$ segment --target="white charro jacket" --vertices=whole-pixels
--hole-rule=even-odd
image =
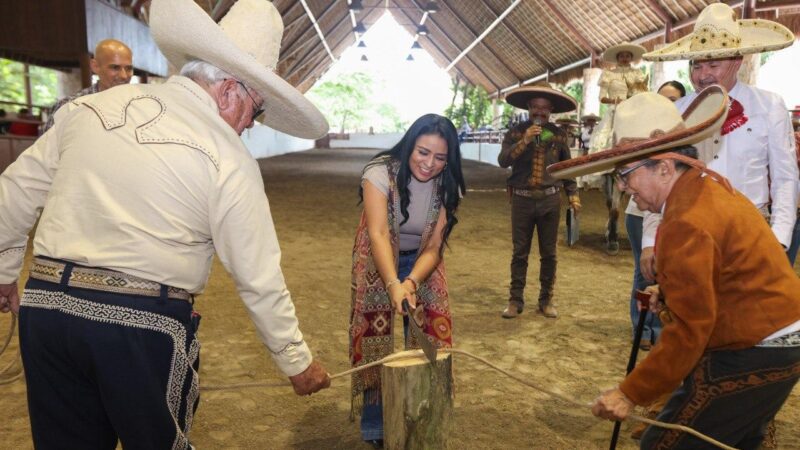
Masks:
[[[18,278],[29,231],[44,207],[34,240],[33,254],[71,261],[82,265],[107,268],[197,293],[201,293],[207,281],[215,251],[236,282],[237,288],[261,337],[280,369],[289,377],[305,370],[313,359],[299,329],[295,310],[280,267],[281,255],[259,167],[233,129],[219,115],[215,102],[207,92],[188,78],[176,76],[161,85],[124,85],[93,95],[79,98],[56,113],[55,126],[34,143],[0,177],[0,283],[10,283]]]

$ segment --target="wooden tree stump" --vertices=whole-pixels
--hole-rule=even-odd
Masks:
[[[385,363],[381,370],[381,382],[384,428],[384,447],[390,450],[399,449],[446,449],[452,429],[454,392],[453,387],[452,354],[438,352],[436,365],[430,364],[424,355],[392,362]],[[402,353],[420,353],[416,349]]]

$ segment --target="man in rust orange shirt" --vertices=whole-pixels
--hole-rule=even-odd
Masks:
[[[768,224],[749,200],[731,187],[729,181],[698,162],[693,144],[720,127],[727,109],[727,95],[724,89],[715,85],[701,92],[682,117],[670,101],[653,93],[640,94],[618,105],[615,128],[616,143],[610,150],[549,167],[553,176],[575,176],[616,166],[617,185],[631,195],[639,208],[664,214],[656,241],[657,280],[660,287],[661,316],[665,324],[659,341],[648,356],[615,388],[602,393],[591,408],[595,415],[613,420],[624,420],[636,405],[647,405],[666,393],[673,393],[657,420],[685,425],[726,444],[741,449],[757,449],[764,437],[765,428],[789,396],[800,375],[800,281],[791,268]],[[641,448],[686,449],[706,448],[708,444],[686,433],[650,426],[642,437]]]

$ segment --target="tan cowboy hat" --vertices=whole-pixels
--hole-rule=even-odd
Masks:
[[[728,94],[722,86],[714,85],[702,90],[681,116],[675,104],[665,97],[653,92],[646,92],[635,95],[619,104],[616,110],[614,120],[613,145],[610,149],[553,164],[547,167],[547,171],[556,178],[571,178],[596,172],[604,172],[617,165],[649,157],[657,153],[667,151],[673,148],[697,143],[711,136],[721,127],[727,115],[728,105]]]
[[[743,55],[778,50],[792,45],[795,39],[794,34],[786,27],[776,22],[760,19],[736,20],[734,9],[724,3],[715,3],[705,7],[698,17],[692,33],[660,49],[644,54],[643,59],[650,61],[690,60],[701,60],[736,57]]]
[[[627,42],[623,42],[606,49],[602,57],[603,61],[615,64],[617,63],[617,55],[622,52],[628,52],[632,54],[634,61],[640,59],[646,50],[643,46]]]
[[[562,113],[572,111],[577,109],[577,103],[572,97],[557,90],[552,88],[548,82],[544,81],[540,81],[533,85],[518,87],[507,94],[505,98],[506,102],[518,108],[527,110],[529,101],[533,98],[544,98],[550,101],[553,105],[553,113]]]
[[[263,123],[274,129],[302,138],[315,139],[327,133],[329,124],[318,109],[298,91],[274,72],[277,65],[283,29],[282,16],[271,2],[264,0],[238,0],[218,25],[192,0],[152,0],[150,12],[150,24],[152,36],[168,61],[178,69],[191,60],[205,61],[229,73],[259,94],[264,100]]]

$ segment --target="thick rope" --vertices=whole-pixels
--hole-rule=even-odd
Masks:
[[[23,374],[20,351],[18,350],[16,355],[11,363],[10,363],[0,371],[0,385],[9,384],[21,378]],[[13,312],[11,315],[11,322],[8,333],[3,343],[2,347],[0,347],[0,357],[5,351],[9,345],[16,329],[17,317]],[[15,373],[11,373],[11,369],[17,365],[20,369]]]
[[[559,393],[548,390],[499,367],[485,359],[466,351],[454,348],[443,348],[438,351],[464,355],[476,360],[523,384],[547,395],[553,397],[573,406],[583,409],[590,407],[592,403],[585,403],[574,400]],[[720,448],[726,450],[737,450],[729,446],[686,426],[661,422],[629,413],[626,419],[642,422],[651,425],[673,430],[685,432]],[[424,355],[421,349],[412,353],[392,354],[380,360],[350,369],[330,376],[332,380],[372,367],[396,360],[418,358]],[[277,382],[271,383],[257,382],[243,383],[220,385],[201,385],[201,391],[233,390],[247,388],[286,387],[292,386],[287,382]]]

